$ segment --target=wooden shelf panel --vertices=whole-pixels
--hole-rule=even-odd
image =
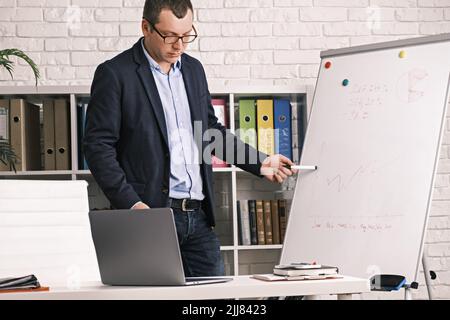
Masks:
[[[47,171],[43,170],[41,171],[19,171],[15,172],[11,171],[4,171],[0,172],[0,176],[52,176],[71,175],[75,172],[69,170],[51,171]]]
[[[239,246],[238,245],[237,250],[271,250],[280,249],[284,246],[280,245],[252,245],[248,246]]]

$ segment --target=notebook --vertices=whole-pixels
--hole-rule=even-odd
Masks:
[[[92,236],[95,248],[102,283],[109,285],[134,286],[179,286],[205,284],[231,281],[233,277],[185,277],[172,209],[168,208],[155,208],[142,210],[98,210],[89,212]]]

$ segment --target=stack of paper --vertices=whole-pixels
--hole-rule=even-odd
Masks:
[[[292,263],[294,264],[282,265],[276,265],[273,270],[273,274],[265,274],[253,275],[253,278],[268,281],[300,280],[316,280],[325,279],[342,278],[342,276],[340,275],[337,267],[328,266],[316,264],[298,263]]]

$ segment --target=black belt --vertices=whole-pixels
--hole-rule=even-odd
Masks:
[[[194,211],[200,209],[202,201],[198,200],[190,199],[178,199],[170,198],[169,200],[169,204],[171,208],[180,209],[183,211]]]

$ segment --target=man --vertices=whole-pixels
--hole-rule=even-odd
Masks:
[[[282,166],[294,164],[288,159],[279,155],[269,157],[260,153],[228,132],[215,117],[204,71],[199,61],[183,53],[189,44],[198,36],[193,23],[193,9],[190,0],[146,0],[142,23],[143,37],[132,48],[101,64],[96,70],[91,90],[91,99],[87,112],[85,136],[83,146],[87,162],[95,179],[115,208],[145,209],[151,207],[169,207],[173,209],[184,268],[186,276],[217,276],[225,274],[220,254],[220,245],[214,230],[214,203],[212,185],[211,153],[208,148],[209,141],[193,141],[197,132],[200,137],[208,137],[208,130],[220,131],[224,149],[212,153],[258,176],[265,172],[268,180],[281,182],[289,175],[296,173]],[[244,159],[244,163],[237,162],[231,157],[223,157],[230,154]]]

